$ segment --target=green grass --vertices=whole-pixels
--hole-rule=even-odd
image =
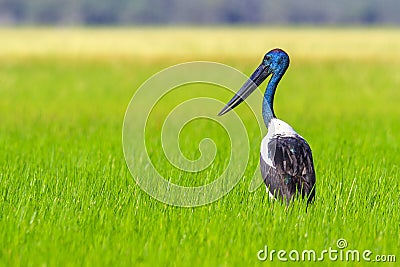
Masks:
[[[75,38],[65,44],[65,55],[49,48],[50,54],[36,52],[36,44],[41,42],[53,44],[62,31],[43,29],[14,30],[2,29],[0,34],[9,41],[0,44],[1,57],[0,66],[0,265],[45,266],[67,265],[102,266],[185,266],[189,265],[218,266],[246,266],[271,265],[269,261],[259,263],[256,253],[266,245],[271,249],[297,250],[312,249],[319,251],[335,246],[339,237],[347,240],[349,249],[370,250],[377,254],[395,254],[399,262],[400,181],[400,130],[399,117],[400,83],[399,31],[392,29],[284,29],[272,43],[263,35],[264,29],[197,29],[201,34],[215,37],[224,32],[221,45],[236,53],[218,55],[216,40],[203,51],[198,36],[189,29],[149,29],[128,30],[67,30]],[[255,68],[266,50],[279,44],[279,39],[292,56],[292,63],[278,90],[275,103],[277,115],[292,125],[312,146],[317,176],[317,194],[315,202],[306,213],[304,203],[296,202],[288,209],[283,204],[270,202],[263,187],[250,193],[251,170],[258,164],[260,137],[250,131],[252,153],[245,175],[230,193],[214,203],[196,208],[182,208],[169,206],[152,198],[140,189],[130,174],[123,156],[121,134],[125,110],[135,90],[149,77],[167,66],[187,60],[211,59],[231,65],[248,74]],[[205,121],[194,122],[183,129],[180,144],[187,158],[195,159],[201,154],[197,149],[200,139],[211,137],[220,149],[210,170],[196,174],[179,173],[163,160],[160,138],[160,124],[155,113],[155,120],[149,123],[147,140],[152,159],[161,173],[172,176],[174,182],[194,186],[213,178],[226,163],[227,136],[218,125]],[[116,39],[131,31],[142,32],[144,37],[163,35],[163,43],[155,45],[155,55],[151,54],[141,38],[135,48],[134,36],[130,45],[114,41],[115,58],[107,45],[99,44],[92,54],[84,45],[79,50],[79,44],[94,44],[109,33]],[[257,43],[257,51],[245,49],[247,41],[236,49],[233,44],[246,36],[263,36],[264,44]],[[329,37],[332,44],[352,44],[353,36],[363,36],[367,48],[353,44],[348,51],[342,48],[328,49]],[[20,36],[21,30],[49,37],[43,41]],[[250,129],[253,122],[243,106],[237,109]],[[175,95],[174,101],[198,95],[198,91]],[[160,104],[159,114],[171,110],[171,100]],[[182,52],[166,49],[183,42]],[[225,101],[230,97],[219,91],[214,96]],[[311,53],[302,50],[311,46],[316,54],[315,61]],[[12,44],[19,40],[26,40],[15,49]],[[367,42],[377,36],[381,38],[372,45]],[[298,38],[303,34],[309,38],[303,42]],[[279,30],[266,29],[270,36]],[[325,258],[325,265],[333,264]],[[30,51],[29,42],[35,43]]]

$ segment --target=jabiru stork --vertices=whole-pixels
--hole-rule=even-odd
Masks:
[[[272,199],[280,199],[289,204],[295,195],[299,195],[309,203],[314,199],[315,193],[315,184],[316,180],[312,154],[310,147],[306,140],[301,136],[288,124],[275,116],[273,105],[274,97],[277,86],[287,69],[290,61],[287,53],[280,49],[274,49],[265,54],[261,63],[232,99],[225,106],[218,115],[221,116],[237,106],[242,102],[270,75],[272,75],[265,90],[262,106],[262,114],[265,125],[268,129],[268,133],[263,139],[261,144],[260,163],[261,174],[266,186],[267,191]]]

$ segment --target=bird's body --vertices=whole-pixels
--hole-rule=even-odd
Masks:
[[[267,134],[263,139],[261,144],[260,163],[261,174],[270,196],[272,199],[278,198],[285,199],[288,203],[296,193],[300,193],[301,197],[307,196],[311,201],[315,193],[313,186],[315,182],[315,174],[311,150],[305,139],[295,132],[293,128],[283,121],[278,119],[272,119],[269,125]]]
[[[260,158],[260,167],[262,176],[268,192],[271,198],[276,199],[282,199],[289,203],[297,194],[311,202],[315,194],[315,174],[311,150],[308,144],[290,125],[283,121],[276,118],[273,108],[274,95],[278,84],[289,65],[289,57],[282,49],[274,49],[267,53],[260,65],[238,92],[228,103],[218,115],[222,115],[237,106],[261,84],[268,76],[272,74],[271,78],[266,89],[262,106],[263,119],[268,129],[268,134],[262,139]]]

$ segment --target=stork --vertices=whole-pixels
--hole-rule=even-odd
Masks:
[[[308,203],[312,201],[315,195],[315,173],[311,149],[306,140],[295,131],[290,125],[276,117],[273,108],[274,95],[278,84],[285,73],[289,65],[289,57],[287,53],[280,49],[274,49],[266,53],[261,63],[249,78],[235,95],[217,115],[221,116],[237,106],[242,102],[270,75],[272,75],[265,90],[262,106],[262,114],[265,125],[268,129],[268,133],[263,139],[261,144],[260,163],[261,174],[266,186],[267,191],[272,199],[280,199],[289,204],[297,194],[306,199]]]

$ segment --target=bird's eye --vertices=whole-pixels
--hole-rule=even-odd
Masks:
[[[271,56],[269,55],[267,55],[265,56],[263,62],[264,60],[264,64],[269,64],[271,59]]]

